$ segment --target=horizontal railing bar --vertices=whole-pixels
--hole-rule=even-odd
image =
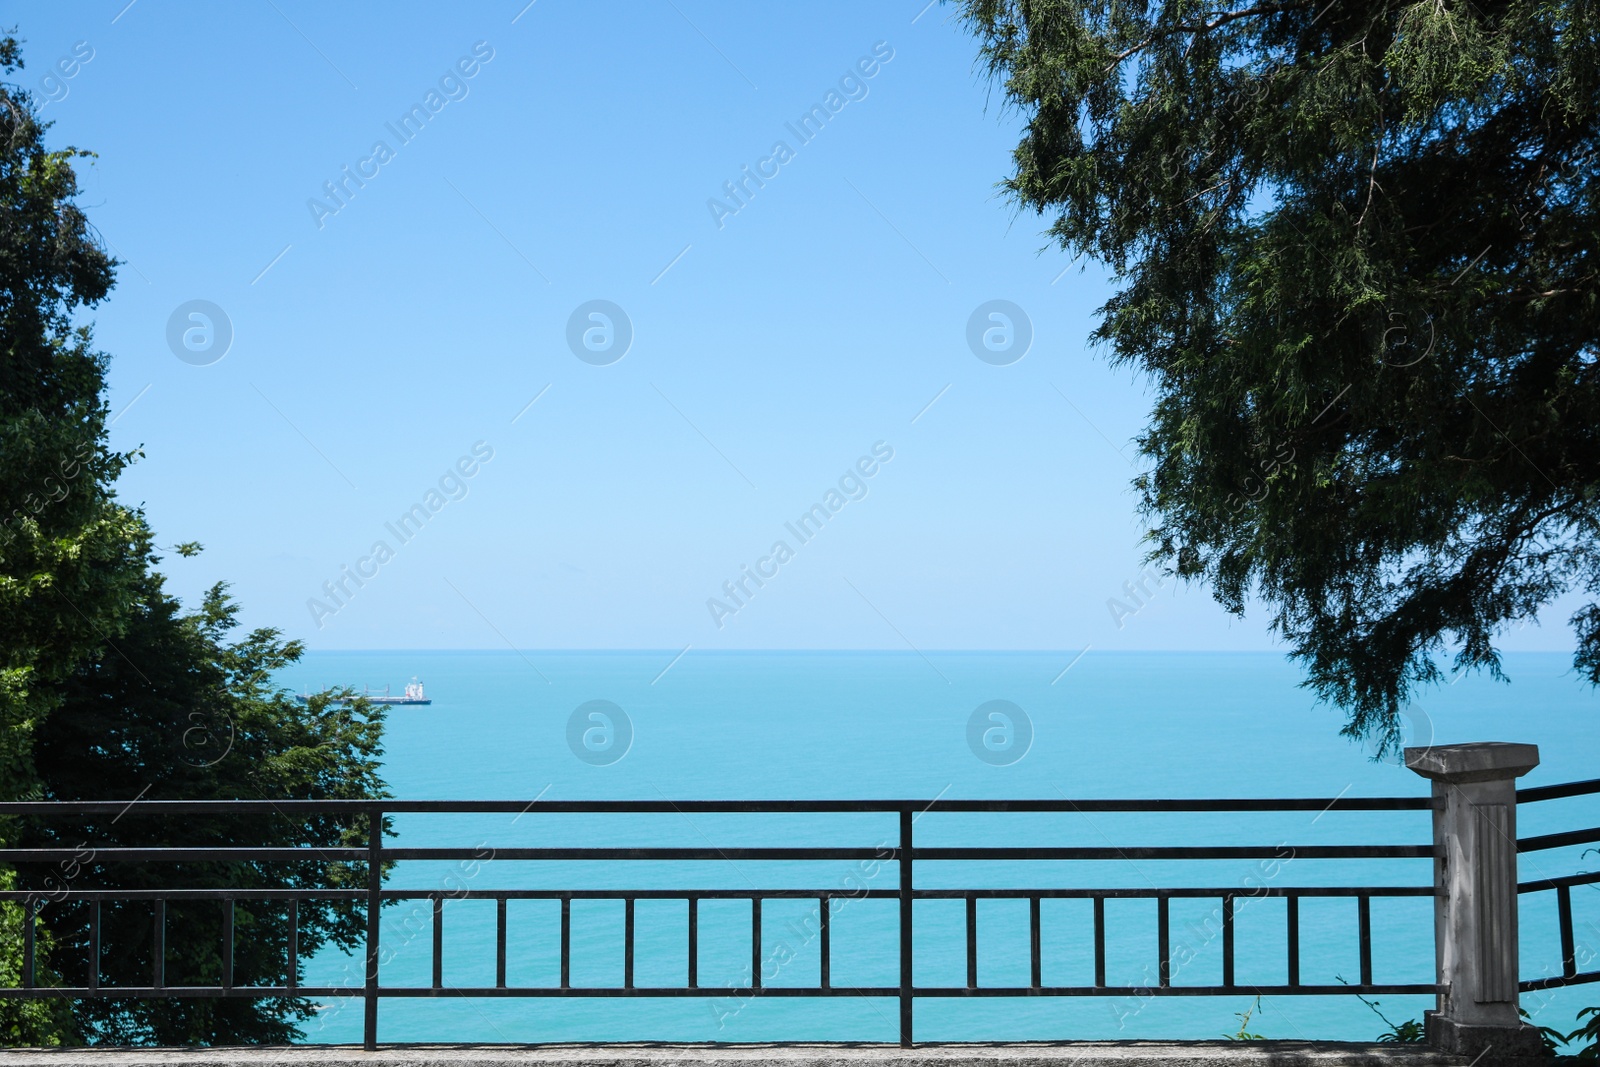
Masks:
[[[821,899],[831,897],[898,899],[898,890],[846,890],[835,887],[830,889],[614,889],[580,890],[462,889],[384,889],[380,894],[383,900],[409,900],[441,898],[459,900],[651,899],[680,900],[691,898],[750,900],[754,896],[766,899]],[[365,899],[367,890],[335,889],[204,889],[119,890],[115,889],[90,890],[84,889],[22,891],[0,891],[0,901],[133,900],[174,899],[209,900],[344,900]]]
[[[1183,812],[1259,812],[1432,810],[1435,806],[1431,796],[1414,797],[1258,798],[1211,798],[983,800],[967,799],[897,802],[895,810],[909,809],[919,813],[1050,812],[1056,813]]]
[[[384,860],[577,860],[600,861],[629,860],[673,861],[682,860],[892,860],[898,857],[898,849],[865,847],[632,847],[530,847],[494,849],[489,857],[482,848],[422,847],[382,849]],[[0,862],[22,863],[73,860],[79,862],[221,862],[225,861],[324,862],[355,862],[367,859],[367,848],[305,848],[225,847],[207,848],[159,847],[155,848],[104,848],[94,850],[92,861],[85,860],[83,849],[0,849]]]
[[[898,997],[898,987],[710,987],[581,987],[537,986],[477,987],[379,986],[379,997],[476,997],[681,998],[702,997],[715,998],[765,996],[794,997],[870,996]],[[225,988],[218,986],[190,987],[109,987],[103,985],[93,992],[83,987],[0,987],[0,999],[101,998],[195,998],[228,999],[278,997],[290,995],[309,997],[363,997],[364,987],[278,987],[254,986]]]
[[[247,888],[155,889],[70,889],[0,890],[0,901],[19,901],[33,899],[46,903],[76,900],[91,901],[177,899],[204,900],[351,900],[364,898],[367,891],[347,889],[251,889]]]
[[[749,888],[587,889],[382,889],[383,900],[420,900],[440,897],[462,900],[604,900],[621,899],[684,900],[688,898],[744,900],[853,898],[858,899],[899,899],[898,889],[792,888],[754,889]],[[929,888],[912,890],[914,899],[1026,899],[1032,897],[1055,899],[1131,899],[1312,896],[1316,897],[1427,897],[1436,893],[1432,886],[1348,886],[1258,887],[1248,890],[1220,887],[1121,888]],[[92,901],[174,899],[207,900],[349,900],[365,898],[366,890],[340,889],[201,889],[73,889],[62,891],[0,891],[0,902],[34,899]],[[1558,884],[1582,884],[1600,880],[1600,872],[1519,886],[1521,892],[1554,888]]]
[[[474,998],[539,997],[612,998],[706,998],[789,997],[820,998],[844,996],[899,997],[898,987],[715,987],[703,986],[691,987],[453,987],[442,990],[427,986],[382,986],[377,991],[378,996],[406,998],[448,996]],[[913,997],[989,997],[1068,996],[1074,997],[1291,995],[1398,994],[1436,994],[1439,988],[1436,984],[1249,986],[1166,986],[912,987]],[[94,991],[81,987],[0,987],[0,999],[93,998],[262,998],[296,994],[309,997],[363,996],[362,987],[219,987],[101,987]],[[1600,976],[1579,976],[1578,981],[1591,981]]]
[[[1439,986],[1428,984],[1257,986],[1075,987],[912,987],[911,995],[919,997],[1134,996],[1231,996],[1244,995],[1437,994]],[[498,987],[455,988],[450,994],[465,997],[522,996],[582,997],[679,998],[707,996],[712,998],[869,996],[899,997],[898,987],[851,988],[835,986],[825,987],[634,987],[517,987],[502,989]],[[418,997],[438,995],[428,987],[381,987],[381,996]]]
[[[1520,789],[1516,791],[1516,799],[1519,804],[1591,794],[1600,793],[1600,778],[1581,781]]]
[[[899,850],[894,848],[777,846],[771,847],[520,847],[494,848],[491,856],[484,856],[485,848],[437,848],[431,847],[383,848],[385,860],[457,860],[461,859],[614,861],[619,860],[655,861],[744,860],[803,861],[857,860],[892,860],[898,858]]]
[[[1600,882],[1600,872],[1590,872],[1581,874],[1531,881],[1518,884],[1517,888],[1518,894],[1550,890],[1563,886],[1571,886],[1589,884]]]
[[[1282,996],[1360,994],[1435,994],[1440,990],[1438,984],[1426,984],[1322,985],[1301,985],[1167,986],[1098,987],[1094,986],[1030,988],[1026,986],[1012,987],[917,987],[913,992],[918,997],[1008,997],[1045,996],[1234,996],[1241,995]]]
[[[867,987],[856,989],[844,987],[713,987],[709,986],[685,987],[577,987],[539,986],[535,987],[457,987],[449,990],[450,995],[464,997],[550,997],[656,999],[784,997],[829,997],[846,996],[899,997],[898,987]],[[404,998],[434,996],[435,992],[425,987],[381,987],[379,996]]]
[[[1296,845],[1237,846],[977,847],[917,847],[912,857],[918,861],[964,860],[1049,860],[1276,859],[1371,858],[1432,858],[1432,845]]]
[[[362,987],[266,986],[236,986],[225,988],[218,986],[194,987],[169,986],[153,987],[146,986],[128,987],[101,984],[93,988],[74,986],[37,987],[28,989],[0,985],[0,999],[39,999],[60,998],[83,999],[139,998],[144,999],[209,998],[244,999],[270,997],[334,997],[343,996],[360,997],[364,991]]]
[[[451,890],[430,890],[386,889],[380,894],[384,900],[417,899],[438,896],[461,900],[503,899],[510,900],[602,900],[625,899],[684,900],[688,898],[742,900],[759,899],[806,899],[817,900],[834,897],[898,899],[898,890],[786,889],[721,889],[687,888],[680,889],[517,890],[513,889]]]
[[[1524,853],[1600,841],[1600,827],[1598,827],[1519,839],[1517,843],[1517,852]]]
[[[988,899],[1022,899],[1033,898],[1082,899],[1103,898],[1114,899],[1221,898],[1228,895],[1236,898],[1298,896],[1338,897],[1381,896],[1408,897],[1435,896],[1436,889],[1431,886],[1356,887],[1261,887],[1247,890],[1231,887],[1115,888],[1012,889],[1008,888],[968,889],[914,889],[913,896],[918,899],[959,899],[969,897]]]
[[[1580,973],[1571,977],[1559,976],[1549,978],[1524,981],[1519,983],[1519,990],[1524,992],[1529,991],[1600,982],[1600,971],[1593,971]]]
[[[1028,860],[1237,859],[1432,858],[1432,845],[1280,845],[1276,846],[1103,846],[1007,847],[974,846],[915,848],[913,859],[928,861],[971,860],[1003,861]],[[772,860],[782,861],[897,860],[901,851],[894,847],[534,847],[496,848],[488,858],[480,848],[419,847],[382,849],[385,861],[509,860],[634,861]],[[92,862],[222,862],[226,861],[323,862],[356,862],[368,857],[366,848],[274,848],[228,847],[206,848],[159,847],[95,849]],[[82,849],[0,849],[0,862],[37,863],[73,860],[84,862]],[[1598,829],[1578,840],[1600,840]]]
[[[348,800],[96,801],[60,801],[0,802],[0,815],[60,816],[79,814],[156,815],[222,813],[382,812],[387,813],[523,813],[537,809],[541,813],[887,813],[936,811],[948,813],[1017,812],[1191,812],[1432,810],[1432,797],[1337,797],[1333,798],[1105,799],[938,800],[679,800],[592,801],[530,800],[454,800],[410,801],[390,799],[363,801]]]
[[[341,862],[360,861],[366,858],[368,850],[357,848],[325,848],[218,847],[214,848],[157,847],[153,848],[103,848],[93,850],[92,858],[86,858],[84,849],[0,849],[0,862],[22,863],[35,862],[56,862],[75,859],[79,865],[89,865],[96,862],[223,861]],[[462,858],[469,858],[475,850],[461,848]]]

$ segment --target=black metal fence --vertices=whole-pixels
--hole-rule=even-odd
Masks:
[[[100,889],[64,887],[49,899],[80,902],[87,907],[88,953],[82,985],[38,985],[35,973],[35,927],[40,891],[0,892],[0,899],[27,904],[20,985],[0,989],[0,997],[42,998],[363,997],[365,1047],[376,1048],[380,999],[449,995],[469,997],[879,997],[897,1000],[900,1044],[913,1044],[913,1005],[918,998],[1386,994],[1437,993],[1433,983],[1385,983],[1373,974],[1371,903],[1374,898],[1433,897],[1433,886],[1301,886],[1129,888],[917,888],[919,861],[1344,860],[1430,858],[1433,845],[1007,846],[919,847],[914,826],[921,813],[1217,813],[1431,811],[1429,797],[1341,798],[1169,800],[711,801],[413,801],[21,802],[0,804],[0,814],[55,819],[101,815],[326,814],[364,815],[369,836],[365,847],[307,848],[204,847],[96,848],[93,864],[349,862],[366,864],[367,888],[251,889],[247,888]],[[524,861],[851,861],[894,866],[896,888],[773,889],[384,889],[381,880],[386,865],[404,861],[485,861],[483,848],[400,847],[384,843],[384,816],[409,813],[746,814],[876,813],[897,819],[897,841],[874,847],[495,847],[492,859]],[[899,910],[899,982],[879,987],[839,986],[832,981],[830,916],[838,899],[894,900]],[[303,901],[365,901],[365,981],[361,987],[300,985],[300,909]],[[1330,896],[1356,901],[1359,981],[1349,984],[1303,983],[1300,974],[1300,901]],[[815,986],[763,985],[762,906],[767,900],[816,900],[821,969]],[[164,942],[167,904],[202,900],[222,902],[221,979],[216,985],[167,985]],[[443,905],[447,899],[496,902],[496,981],[491,987],[445,987]],[[1244,896],[1284,898],[1287,912],[1286,982],[1267,986],[1235,982],[1234,904]],[[516,900],[560,901],[560,979],[555,985],[512,985],[507,983],[507,903]],[[687,903],[687,981],[680,986],[639,986],[634,981],[636,901],[676,899]],[[921,900],[964,900],[966,982],[955,986],[917,986],[913,979],[914,903]],[[288,915],[285,985],[237,985],[234,980],[234,904],[247,901],[282,901]],[[699,903],[726,898],[750,901],[751,970],[748,986],[703,985],[699,973]],[[978,901],[1017,900],[1029,904],[1030,980],[1026,986],[978,984]],[[624,909],[622,986],[572,984],[572,902],[621,899]],[[1043,984],[1041,900],[1089,899],[1092,903],[1093,983],[1069,986]],[[380,985],[382,903],[424,899],[432,903],[432,981],[425,986]],[[1157,912],[1156,982],[1134,986],[1106,984],[1106,900],[1154,899]],[[1174,984],[1170,934],[1170,901],[1190,898],[1213,899],[1220,910],[1222,966],[1219,984]],[[101,983],[101,909],[106,903],[153,901],[152,972],[147,985]],[[1571,887],[1600,882],[1598,873],[1521,884],[1521,893],[1555,892],[1560,918],[1563,973],[1521,983],[1524,990],[1600,980],[1600,970],[1579,972],[1572,929]],[[0,862],[18,866],[83,862],[80,849],[0,849]],[[1600,827],[1518,841],[1519,851],[1534,851],[1600,840]],[[1520,791],[1519,801],[1528,802],[1600,792],[1599,780]]]
[[[1592,872],[1518,883],[1519,902],[1524,895],[1554,891],[1556,900],[1561,958],[1561,973],[1519,982],[1519,989],[1525,992],[1600,981],[1600,966],[1588,971],[1580,971],[1575,940],[1571,892],[1574,887],[1600,885],[1600,872]],[[1600,842],[1600,827],[1522,838],[1517,841],[1517,851],[1522,854]],[[1600,780],[1587,781],[1518,790],[1516,795],[1519,808],[1525,804],[1600,793]]]

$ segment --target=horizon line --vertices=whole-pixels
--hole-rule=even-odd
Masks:
[[[502,655],[576,653],[657,653],[677,655],[693,652],[712,654],[799,654],[803,653],[916,655],[935,654],[1079,655],[1086,656],[1091,652],[1097,655],[1279,655],[1292,659],[1293,651],[1285,649],[1094,649],[996,649],[974,648],[926,648],[917,650],[878,648],[777,648],[726,649],[632,646],[520,648],[516,649],[473,647],[415,647],[365,647],[306,649],[306,654],[388,653],[478,653]],[[1571,649],[1512,649],[1502,651],[1501,655],[1540,654],[1570,654]]]
[[[415,647],[364,647],[307,649],[306,652],[476,652],[515,655],[522,653],[605,652],[663,652],[674,655],[685,652],[729,654],[758,653],[808,653],[812,652],[893,654],[913,656],[932,653],[979,654],[1058,654],[1075,655],[1093,652],[1107,654],[1226,654],[1237,653],[1264,654],[1281,652],[1273,649],[1097,649],[1091,646],[1083,649],[1056,648],[924,648],[915,650],[900,648],[840,648],[776,647],[723,649],[701,648],[677,649],[666,646],[599,646],[527,648],[461,647]]]

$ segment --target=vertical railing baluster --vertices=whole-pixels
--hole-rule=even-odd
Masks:
[[[1094,981],[1095,987],[1104,987],[1106,983],[1105,909],[1105,897],[1096,895],[1093,899]]]
[[[101,901],[97,898],[90,901],[87,987],[91,995],[97,993],[99,986],[99,977],[101,957]]]
[[[820,945],[820,988],[827,989],[831,984],[831,933],[830,929],[831,907],[831,898],[825,894],[819,899]]]
[[[761,935],[761,899],[757,897],[752,897],[751,919],[752,928],[751,937],[751,961],[752,975],[751,988],[758,989],[762,986],[761,963],[762,940]]]
[[[1160,987],[1169,987],[1171,983],[1170,948],[1170,902],[1167,896],[1159,896],[1157,900],[1158,912],[1158,982]]]
[[[1029,897],[1030,913],[1030,940],[1031,988],[1038,989],[1042,987],[1041,923],[1040,918],[1041,902],[1038,896]]]
[[[496,988],[507,988],[507,897],[501,896],[496,899],[497,908],[496,919]]]
[[[289,925],[287,954],[288,958],[287,987],[292,994],[298,985],[299,925],[299,899],[294,899],[289,902]]]
[[[966,918],[966,959],[967,989],[977,989],[977,898],[973,893],[967,893],[965,902]]]
[[[443,917],[444,897],[435,893],[432,897],[432,988],[437,991],[443,988]]]
[[[1300,985],[1299,962],[1299,897],[1293,893],[1286,895],[1287,907],[1287,949],[1288,985],[1292,987]]]
[[[1563,977],[1570,979],[1577,975],[1577,971],[1570,889],[1568,885],[1560,885],[1556,889],[1557,899]]]
[[[899,813],[900,927],[900,976],[899,985],[900,1019],[900,1045],[909,1049],[913,1044],[913,836],[914,815],[910,807],[903,807]]]
[[[21,980],[22,988],[29,989],[33,988],[35,983],[35,957],[36,951],[35,942],[36,936],[35,931],[37,912],[36,900],[30,898],[23,901],[23,933],[24,947]]]
[[[698,897],[690,896],[687,901],[688,907],[687,982],[688,988],[696,988],[698,984]]]
[[[625,917],[624,942],[624,988],[633,988],[634,984],[635,922],[635,902],[632,897],[624,898]]]
[[[571,989],[571,896],[562,896],[561,901],[560,934],[560,986],[564,989]]]
[[[223,929],[222,987],[225,992],[232,990],[234,982],[234,945],[235,901],[230,898],[224,900]]]
[[[165,899],[157,899],[154,904],[154,923],[152,969],[152,984],[155,989],[162,989],[165,984],[165,937],[166,903]]]
[[[368,872],[366,902],[366,960],[364,990],[363,1048],[368,1051],[375,1051],[377,1046],[379,987],[383,816],[381,811],[371,811],[369,815],[367,860]]]
[[[1234,898],[1232,894],[1224,894],[1222,904],[1222,935],[1223,941],[1222,986],[1229,988],[1234,987]]]
[[[1371,895],[1363,894],[1358,897],[1358,929],[1360,960],[1360,985],[1369,987],[1372,983],[1371,906]]]

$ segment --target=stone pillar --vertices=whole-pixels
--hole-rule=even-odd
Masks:
[[[1432,781],[1434,846],[1436,971],[1440,988],[1436,1010],[1425,1015],[1427,1043],[1451,1053],[1496,1061],[1544,1055],[1536,1029],[1522,1022],[1518,1012],[1518,921],[1515,780],[1539,764],[1537,745],[1490,742],[1405,749],[1406,766]]]

